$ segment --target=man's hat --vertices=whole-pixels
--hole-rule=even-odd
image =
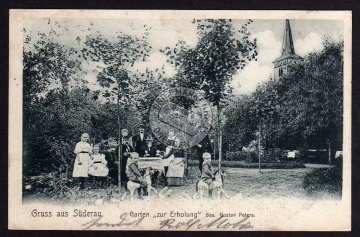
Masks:
[[[141,124],[137,127],[140,128],[145,128],[144,124]]]
[[[126,132],[128,133],[128,130],[127,129],[123,129],[122,128],[121,133]]]

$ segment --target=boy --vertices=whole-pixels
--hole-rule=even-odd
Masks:
[[[130,144],[130,140],[129,133],[127,129],[123,129],[121,130],[122,140],[122,153],[123,153],[121,157],[122,157],[121,170],[121,181],[126,184],[128,180],[126,173],[127,162],[129,155],[133,150]],[[118,157],[118,147],[116,150],[116,154]]]
[[[207,152],[204,152],[202,158],[203,156],[203,162],[202,169],[201,180],[207,184],[208,184],[209,188],[209,197],[212,197],[212,184],[215,177],[214,178],[214,173],[211,166],[211,154]]]
[[[126,169],[126,173],[128,177],[129,181],[130,181],[141,184],[140,185],[141,188],[142,186],[144,196],[147,196],[147,187],[148,185],[146,181],[142,176],[138,168],[138,162],[139,154],[135,152],[132,152],[127,162]],[[138,189],[138,197],[141,198],[141,191],[142,190]]]

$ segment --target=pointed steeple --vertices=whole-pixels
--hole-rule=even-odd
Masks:
[[[303,58],[296,54],[295,51],[292,36],[291,30],[290,23],[288,19],[286,19],[285,30],[283,40],[282,51],[281,56],[276,59],[273,61],[274,65],[274,79],[277,80],[288,73],[288,66],[291,64],[297,64],[302,62]]]
[[[282,49],[282,56],[288,55],[295,54],[295,51],[292,36],[290,24],[289,19],[286,19],[286,23],[284,35]]]

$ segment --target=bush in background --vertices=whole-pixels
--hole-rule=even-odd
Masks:
[[[248,163],[257,163],[259,158],[257,152],[253,151],[236,151],[234,152],[227,152],[225,157],[224,160],[237,161],[244,161]],[[261,157],[261,161],[262,163],[266,163],[279,162],[281,159],[282,150],[278,148],[272,148],[265,151],[264,151]]]
[[[341,158],[339,158],[334,161],[335,166],[328,168],[321,168],[315,169],[306,175],[303,182],[303,186],[305,190],[306,190],[308,194],[314,194],[321,191],[325,191],[341,195],[342,189],[342,169],[343,167]]]
[[[289,162],[281,163],[277,162],[275,163],[261,163],[261,169],[289,169],[302,168],[306,168],[304,164],[303,163],[295,162]],[[222,167],[239,168],[246,168],[255,169],[259,168],[259,164],[254,162],[255,163],[249,163],[245,161],[232,161],[222,160],[221,163]],[[198,164],[198,160],[188,160],[188,165],[191,166],[197,166]],[[218,163],[218,160],[212,161],[212,167],[217,167]]]

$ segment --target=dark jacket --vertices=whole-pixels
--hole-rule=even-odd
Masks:
[[[141,177],[141,174],[138,168],[138,167],[137,163],[131,162],[131,159],[129,164],[127,164],[126,169],[126,173],[127,177],[131,180],[132,179],[136,179],[137,177]]]
[[[202,166],[202,170],[201,179],[204,180],[209,180],[209,179],[213,180],[214,176],[214,173],[212,169],[211,165],[207,164],[205,164]]]
[[[145,146],[142,147],[140,152],[139,155],[140,157],[144,157],[147,155],[145,154],[149,154],[146,156],[152,157],[156,157],[156,149],[157,151],[156,147],[153,147],[153,146],[149,148],[146,144]]]
[[[197,151],[197,154],[200,160],[204,160],[203,159],[202,157],[203,153],[207,152],[211,154],[213,153],[211,142],[209,136],[207,136],[198,144],[202,146],[201,147],[197,146],[195,146]]]
[[[140,154],[141,150],[141,148],[145,146],[146,144],[147,146],[146,138],[149,138],[149,135],[145,133],[144,134],[143,138],[142,140],[140,134],[135,134],[137,135],[132,136],[131,141],[132,147],[134,151]]]

